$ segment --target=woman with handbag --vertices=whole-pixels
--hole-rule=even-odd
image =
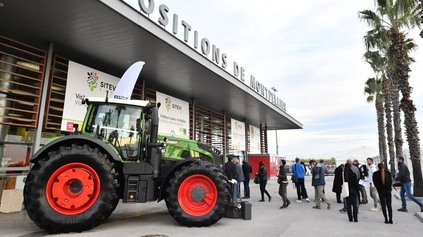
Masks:
[[[288,183],[287,174],[287,169],[286,162],[285,160],[281,160],[281,164],[280,166],[278,178],[279,188],[279,194],[282,198],[283,200],[283,204],[280,208],[280,209],[285,208],[289,206],[290,202],[287,197],[287,186],[289,182]]]
[[[271,201],[271,197],[270,195],[266,189],[267,181],[267,172],[263,161],[260,161],[259,164],[259,169],[258,173],[259,181],[261,196],[261,200],[258,201],[260,202],[264,202],[264,193],[268,196],[269,200],[269,202]]]

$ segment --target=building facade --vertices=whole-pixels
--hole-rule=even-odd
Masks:
[[[303,125],[286,113],[285,104],[275,93],[250,75],[234,60],[192,27],[167,6],[156,1],[99,0],[81,1],[55,1],[51,0],[29,1],[0,0],[0,108],[0,149],[1,173],[25,172],[28,168],[30,158],[48,139],[61,135],[63,130],[69,130],[70,124],[79,122],[77,118],[81,114],[67,103],[77,104],[82,98],[90,96],[90,92],[82,93],[82,88],[96,90],[104,96],[107,92],[113,93],[117,81],[132,63],[143,60],[145,63],[131,98],[156,102],[162,99],[181,102],[182,106],[177,108],[185,111],[178,130],[183,134],[175,134],[212,145],[226,154],[230,153],[251,154],[268,154],[267,130],[300,129]],[[84,75],[75,77],[75,67]],[[153,18],[151,14],[157,14],[160,18]],[[102,80],[107,77],[112,81]]]

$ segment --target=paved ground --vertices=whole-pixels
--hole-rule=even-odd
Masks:
[[[403,213],[396,211],[402,205],[400,200],[393,198],[394,218],[394,225],[385,225],[381,211],[373,212],[368,211],[372,206],[368,204],[360,206],[359,223],[349,223],[347,215],[337,211],[342,208],[342,204],[335,203],[335,195],[331,191],[333,177],[329,176],[327,180],[327,191],[329,199],[333,202],[332,209],[324,209],[318,210],[312,209],[313,204],[314,191],[310,185],[309,178],[306,178],[307,191],[312,200],[311,203],[304,202],[300,203],[295,202],[296,193],[292,185],[289,186],[288,195],[292,203],[288,209],[279,209],[282,202],[277,193],[278,185],[275,180],[270,180],[267,188],[273,198],[271,202],[259,202],[259,187],[251,182],[252,194],[250,201],[253,205],[253,215],[252,220],[248,220],[223,218],[213,226],[206,228],[190,228],[178,225],[168,213],[164,203],[132,204],[119,204],[117,209],[105,223],[89,231],[77,233],[49,235],[41,230],[31,222],[25,211],[11,214],[0,214],[0,236],[30,237],[45,236],[121,236],[130,237],[153,236],[185,237],[198,236],[233,236],[253,237],[300,236],[370,236],[374,237],[381,236],[404,236],[409,237],[416,236],[423,237],[423,223],[415,214],[421,209],[413,202],[408,202],[409,213]],[[321,207],[327,207],[323,203]]]

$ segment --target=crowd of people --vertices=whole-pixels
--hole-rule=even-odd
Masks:
[[[404,163],[404,157],[398,157],[398,171],[393,178],[384,163],[374,164],[373,158],[366,158],[366,164],[361,165],[357,160],[348,159],[345,164],[341,164],[335,169],[332,190],[336,195],[336,202],[345,205],[339,212],[346,212],[350,222],[358,222],[359,205],[368,203],[368,192],[373,204],[369,211],[375,212],[379,211],[379,204],[386,224],[393,224],[392,199],[392,188],[394,183],[400,187],[400,194],[402,206],[398,211],[403,212],[408,212],[407,207],[406,196],[420,206],[423,213],[423,203],[416,199],[411,192],[411,181],[409,169]],[[311,178],[311,184],[314,189],[314,209],[321,209],[321,202],[326,203],[327,209],[331,209],[331,201],[326,197],[325,190],[326,183],[325,176],[329,172],[322,159],[318,162],[314,160],[310,160],[309,165],[309,169],[297,158],[294,163],[289,167],[285,160],[281,160],[277,181],[279,185],[279,189],[278,193],[282,199],[282,204],[281,209],[287,208],[291,202],[288,198],[287,191],[287,187],[291,181],[288,178],[288,173],[292,172],[291,179],[295,186],[296,190],[297,198],[296,202],[300,203],[304,200],[310,202],[305,185],[305,174],[310,172]],[[237,181],[237,196],[240,200],[240,183],[243,182],[244,186],[244,199],[250,198],[250,186],[249,182],[252,174],[252,167],[247,161],[243,161],[242,167],[239,163],[238,157],[229,157],[228,161],[223,168],[229,180],[233,179]],[[263,161],[259,161],[258,166],[258,170],[255,175],[260,189],[261,198],[258,202],[265,202],[265,194],[269,202],[273,199],[266,189],[268,178],[266,167]]]

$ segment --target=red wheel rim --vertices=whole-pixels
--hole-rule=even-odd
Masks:
[[[198,174],[187,177],[181,184],[178,191],[178,201],[182,209],[187,213],[193,216],[201,216],[206,214],[210,212],[214,207],[216,203],[218,198],[218,194],[217,189],[213,181],[209,177],[199,174]]]
[[[47,182],[46,193],[47,200],[50,206],[56,211],[62,214],[69,215],[75,215],[83,212],[89,209],[94,204],[98,197],[100,192],[100,180],[95,170],[88,165],[81,163],[71,163],[63,166],[54,172]]]

